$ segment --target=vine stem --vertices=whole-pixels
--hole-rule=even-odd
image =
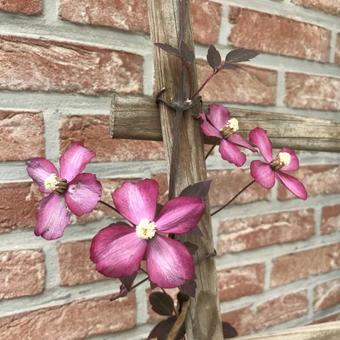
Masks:
[[[98,202],[110,208],[120,215],[121,215],[117,209],[111,205],[101,200]]]
[[[211,79],[221,70],[221,68],[217,68],[217,69],[213,71],[213,72],[203,83],[193,95],[192,94],[191,100],[195,98],[202,90]]]
[[[248,188],[253,184],[255,183],[255,180],[254,180],[249,183],[243,188],[232,198],[225,204],[223,206],[212,213],[211,216],[213,216],[222,210],[230,204],[241,194]]]
[[[217,145],[217,142],[214,143],[214,144],[208,152],[205,157],[205,161],[208,157],[212,152]]]

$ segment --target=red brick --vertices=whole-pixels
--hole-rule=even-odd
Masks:
[[[44,125],[43,118],[41,113],[18,112],[8,111],[0,111],[0,129],[1,133],[0,142],[0,150],[2,150],[0,156],[0,161],[28,160],[33,157],[43,157],[45,153],[44,150]]]
[[[254,315],[249,305],[247,307],[236,310],[233,310],[222,314],[222,320],[229,323],[230,324],[237,330],[239,336],[247,335],[247,334],[251,333],[253,327],[254,319]]]
[[[62,118],[60,130],[60,137],[61,149],[63,150],[73,141],[82,141],[88,147],[96,152],[96,156],[95,161],[146,160],[153,160],[164,159],[164,151],[162,143],[151,141],[127,140],[115,139],[111,138],[109,131],[109,116],[105,115],[76,115],[74,116],[63,116]],[[101,139],[97,137],[101,135]]]
[[[109,296],[84,300],[77,300],[67,304],[49,307],[40,309],[27,313],[23,313],[0,318],[0,338],[7,339],[24,339],[28,337],[32,339],[43,339],[47,340],[62,339],[83,339],[90,336],[130,329],[136,326],[136,304],[134,294],[129,294],[128,297],[111,302]]]
[[[338,34],[337,35],[336,47],[335,56],[335,63],[340,64],[340,33]]]
[[[322,207],[321,232],[321,234],[329,234],[338,231],[340,231],[340,205],[336,205],[332,206]]]
[[[3,11],[13,13],[18,13],[28,15],[34,15],[39,14],[42,12],[43,6],[42,0],[1,0],[0,3],[0,10]]]
[[[296,57],[298,58],[309,59],[326,62],[329,60],[330,35],[330,31],[318,26],[284,17],[237,7],[231,7],[229,16],[230,22],[234,24],[229,39],[234,46],[252,49],[270,53]]]
[[[291,2],[304,7],[322,11],[333,15],[340,15],[340,8],[339,1],[337,0],[291,0]]]
[[[80,284],[89,283],[104,279],[105,277],[96,271],[94,263],[90,259],[90,246],[91,242],[90,240],[86,241],[80,241],[68,242],[62,243],[58,245],[58,258],[59,262],[60,282],[60,286],[72,286]]]
[[[256,67],[242,66],[243,67],[236,70],[222,70],[211,80],[201,93],[205,101],[216,101],[234,103],[249,104],[274,105],[276,100],[276,95],[277,73],[271,70]],[[198,81],[201,85],[210,75],[212,69],[203,61],[197,61]]]
[[[333,111],[340,111],[340,94],[339,90],[340,84],[340,78],[313,75],[297,73],[288,73],[286,75],[286,90],[285,103],[290,107],[306,109],[315,109]]]
[[[319,310],[327,309],[328,308],[334,306],[339,303],[340,303],[340,279],[336,279],[325,283],[320,284],[315,287],[314,288],[313,293],[314,291],[314,299],[313,301],[314,309],[318,311]]]
[[[126,30],[136,32],[149,33],[149,27],[147,9],[147,1],[145,0],[86,0],[79,1],[65,0],[61,0],[59,7],[59,16],[67,20],[78,23],[110,27],[122,30]],[[191,0],[191,10],[194,38],[196,42],[203,44],[212,44],[216,42],[218,38],[221,19],[221,5],[205,0]],[[207,25],[207,17],[212,18]]]
[[[14,251],[6,251],[0,252],[0,299],[7,299],[31,295],[36,295],[40,293],[44,290],[45,276],[44,255],[42,250],[18,250]]]
[[[6,36],[0,36],[0,89],[44,91],[75,92],[87,94],[109,93],[113,91],[128,93],[141,93],[143,86],[143,58],[130,53],[71,43]]]
[[[24,229],[33,227],[35,223],[36,210],[38,206],[37,202],[40,200],[41,196],[36,185],[29,183],[9,183],[0,185],[0,233],[1,233],[16,229]],[[17,209],[19,205],[21,209]]]
[[[330,245],[306,250],[281,256],[273,260],[271,279],[271,286],[275,287],[317,274],[326,273],[336,269],[340,267],[340,244]]]
[[[208,171],[208,179],[212,180],[212,182],[209,196],[210,198],[210,206],[220,206],[224,204],[236,194],[247,184],[251,181],[250,175],[248,170],[238,169],[232,170],[224,170]],[[266,190],[262,187],[257,184],[254,184],[239,196],[234,202],[236,204],[240,204],[249,203],[257,201],[269,199],[270,191]]]
[[[301,182],[305,185],[309,197],[315,196],[323,194],[335,194],[340,193],[340,188],[339,184],[340,176],[340,166],[334,165],[315,165],[311,166],[305,166],[300,168],[294,175],[295,177],[299,178]],[[278,200],[285,200],[295,198],[286,188],[279,184],[278,195]]]
[[[252,295],[257,294],[263,292],[264,286],[264,279],[265,267],[263,263],[257,263],[259,264],[254,264],[240,267],[228,268],[222,270],[218,272],[219,290],[220,300],[223,301],[233,300],[243,296]]]
[[[287,242],[291,242],[299,240],[305,240],[314,235],[315,229],[314,213],[312,209],[304,210],[267,214],[221,221],[219,229],[219,234],[217,250],[219,254],[231,252],[236,252],[263,247],[275,244],[281,244]]]
[[[284,323],[290,320],[296,319],[308,313],[308,304],[307,291],[292,293],[272,299],[256,307],[256,321],[254,324],[254,330],[264,329],[275,325]]]

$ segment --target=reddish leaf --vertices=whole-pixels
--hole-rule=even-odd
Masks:
[[[236,63],[248,61],[253,58],[257,56],[259,53],[259,52],[252,50],[242,48],[238,48],[231,51],[227,54],[225,60],[225,64],[234,63]]]
[[[163,292],[152,292],[154,293],[150,294],[149,300],[153,310],[157,313],[161,315],[169,316],[173,314],[174,308],[174,304],[173,300],[170,295],[167,294]]]
[[[210,45],[208,50],[207,57],[208,64],[215,70],[216,69],[221,65],[221,60],[222,62],[221,56],[218,50],[212,45]]]
[[[200,182],[190,185],[183,190],[180,194],[180,196],[192,196],[199,197],[203,199],[207,196],[210,189],[210,186],[212,181],[210,180],[206,181],[204,181]]]
[[[130,276],[120,278],[119,280],[121,281],[122,285],[124,285],[127,290],[130,290],[137,275],[137,271],[136,273]]]
[[[237,337],[238,335],[236,329],[227,322],[222,322],[223,334],[223,335],[225,339],[230,338]]]
[[[175,48],[168,44],[160,43],[155,43],[155,45],[163,50],[168,53],[172,55],[174,55],[180,57],[181,55],[180,51],[176,48]]]
[[[151,339],[155,338],[158,340],[166,340],[168,335],[176,320],[176,318],[177,317],[173,316],[168,318],[167,319],[160,322],[152,329],[147,339]]]
[[[191,280],[187,281],[181,286],[179,288],[182,293],[192,297],[195,297],[196,290],[197,286],[195,280]]]

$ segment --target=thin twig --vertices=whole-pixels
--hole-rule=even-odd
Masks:
[[[216,141],[208,152],[205,157],[205,161],[208,157],[212,152],[216,146],[217,144],[217,143]]]
[[[101,200],[98,202],[110,208],[120,215],[121,215],[120,213],[116,208],[109,204]]]
[[[254,180],[249,183],[242,189],[231,199],[225,204],[220,208],[216,210],[216,211],[211,214],[211,216],[213,216],[222,210],[230,204],[242,193],[254,183],[255,183],[255,180]]]
[[[221,68],[217,68],[217,69],[213,71],[213,72],[203,83],[198,89],[192,96],[191,99],[194,99],[203,89],[210,80],[221,70]]]

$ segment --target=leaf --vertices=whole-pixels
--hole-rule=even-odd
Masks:
[[[179,196],[192,196],[199,197],[203,199],[207,196],[209,191],[210,187],[212,181],[210,180],[206,181],[204,181],[200,182],[190,185],[183,190],[180,194]]]
[[[223,335],[225,339],[230,338],[237,337],[238,335],[236,329],[227,322],[222,322],[223,334]]]
[[[196,251],[197,253],[198,247],[196,244],[189,242],[184,242],[184,244],[188,250],[191,254],[191,255],[195,255]]]
[[[155,47],[156,46],[160,48],[166,52],[172,55],[174,55],[180,57],[181,55],[180,51],[176,48],[175,48],[168,44],[160,43],[155,43]]]
[[[137,275],[137,271],[136,273],[131,275],[132,276],[123,277],[119,279],[121,281],[122,285],[126,286],[125,287],[128,291],[130,290]]]
[[[248,61],[253,58],[257,56],[260,53],[256,51],[243,48],[239,48],[231,51],[227,54],[225,60],[225,64],[234,63],[236,63]]]
[[[218,50],[212,45],[210,45],[208,51],[207,56],[207,60],[209,64],[214,70],[218,68],[221,64],[222,58],[221,60],[221,56]]]
[[[189,46],[183,41],[182,40],[180,47],[180,51],[181,55],[187,62],[192,63],[195,59],[195,55],[193,50],[189,48]]]
[[[186,281],[183,285],[179,287],[180,291],[181,292],[189,296],[194,297],[195,297],[196,291],[197,286],[195,280],[188,280],[190,281]]]
[[[157,313],[161,315],[170,316],[173,314],[174,308],[174,303],[172,297],[167,294],[163,292],[154,292],[150,295],[149,300],[153,310]]]
[[[176,321],[176,316],[171,316],[173,317],[170,317],[165,320],[163,320],[156,325],[151,331],[147,339],[151,339],[156,338],[159,340],[166,340],[169,333],[171,329]]]

